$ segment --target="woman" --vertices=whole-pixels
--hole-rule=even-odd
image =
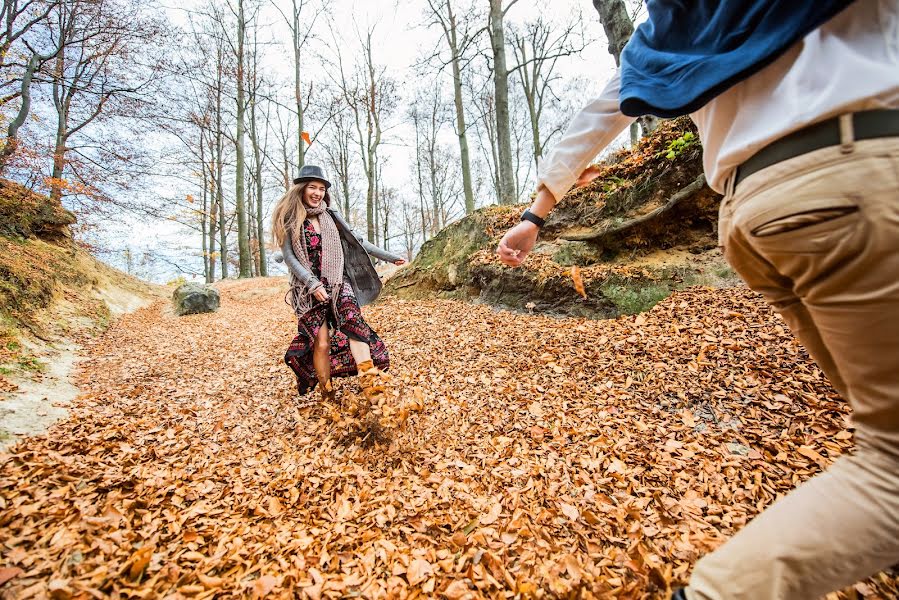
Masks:
[[[330,208],[329,182],[319,166],[305,165],[293,185],[277,204],[273,214],[272,229],[275,242],[281,247],[284,260],[290,272],[290,288],[288,298],[298,317],[298,331],[285,356],[285,361],[296,374],[299,394],[304,395],[320,383],[322,400],[332,401],[335,396],[331,378],[359,374],[364,394],[370,401],[384,389],[376,385],[377,375],[389,366],[388,352],[384,344],[363,318],[360,307],[373,301],[381,291],[381,283],[368,255],[399,265],[404,264],[404,259],[365,241],[355,233],[342,217]]]

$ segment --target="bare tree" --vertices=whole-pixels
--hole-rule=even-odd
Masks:
[[[504,204],[513,204],[517,199],[514,188],[514,184],[508,90],[508,72],[505,51],[505,16],[518,0],[510,0],[504,8],[502,0],[489,0],[488,27],[492,49],[494,94],[499,184],[499,203]]]
[[[541,121],[547,98],[558,101],[558,96],[553,92],[552,85],[561,78],[554,72],[560,58],[579,53],[585,46],[584,36],[580,25],[582,21],[580,15],[575,15],[568,23],[560,27],[556,27],[541,16],[526,25],[520,30],[512,29],[510,35],[517,63],[510,73],[516,73],[526,100],[531,131],[534,161],[536,165],[542,156],[547,141],[552,134],[545,139],[541,138]]]
[[[94,158],[72,145],[75,134],[86,134],[89,126],[107,117],[132,118],[151,105],[159,90],[161,63],[148,54],[143,55],[146,62],[137,65],[131,58],[139,49],[146,53],[149,49],[162,44],[163,30],[159,21],[144,13],[140,6],[130,1],[102,0],[70,0],[59,5],[59,11],[52,34],[61,48],[54,58],[50,76],[52,97],[57,117],[50,188],[52,198],[58,199],[62,196],[64,171],[69,168],[73,176],[87,187],[95,187],[100,173],[112,174],[109,162],[116,159],[113,143],[120,135],[107,137],[105,147],[94,138],[89,145],[100,150],[101,158]],[[91,178],[79,176],[79,164],[69,158],[70,151],[76,153],[82,166],[86,163],[96,168]]]
[[[246,13],[244,0],[237,0],[235,14],[237,21],[236,39],[233,47],[237,66],[236,73],[236,125],[235,146],[236,150],[235,183],[236,204],[235,209],[237,214],[238,236],[239,277],[251,277],[250,268],[251,258],[249,248],[249,230],[247,220],[245,189],[246,166],[244,141],[246,122],[246,74],[245,70],[246,56]]]
[[[362,50],[363,64],[348,74],[344,65],[340,47],[336,48],[337,62],[337,77],[336,84],[342,93],[345,104],[351,110],[356,131],[356,141],[367,182],[366,205],[366,237],[371,242],[375,242],[379,233],[377,207],[377,184],[378,150],[383,140],[384,125],[383,120],[396,105],[396,82],[386,75],[386,69],[376,64],[373,57],[372,42],[374,26],[360,36]]]
[[[28,39],[35,30],[44,29],[50,25],[49,16],[57,7],[58,1],[28,0],[4,0],[0,10],[0,55],[0,108],[4,107],[17,98],[21,98],[19,109],[9,123],[3,146],[0,150],[0,174],[2,174],[9,160],[18,148],[18,133],[30,114],[32,101],[31,88],[35,76],[45,63],[57,55],[61,48],[59,41],[43,51],[35,49],[36,41]],[[20,66],[9,62],[13,47],[19,41],[27,51],[28,60],[20,67],[20,73],[13,73]]]
[[[297,121],[297,166],[302,167],[305,162],[306,149],[302,137],[306,104],[302,91],[302,76],[301,66],[304,46],[314,37],[315,25],[324,11],[321,6],[313,7],[309,0],[291,0],[289,11],[281,7],[283,3],[276,0],[272,0],[272,4],[281,14],[291,34],[291,43],[293,55],[295,113]]]
[[[261,89],[265,83],[259,73],[260,53],[258,39],[258,25],[254,24],[252,41],[253,45],[252,50],[248,56],[248,76],[249,134],[253,155],[253,165],[252,178],[255,185],[254,195],[255,209],[254,221],[255,229],[255,246],[253,254],[256,260],[256,268],[259,276],[267,276],[267,263],[264,239],[263,180],[263,158],[267,137],[268,114],[261,111],[260,104],[264,98]]]
[[[453,9],[452,0],[428,0],[429,16],[429,26],[438,25],[442,32],[449,54],[448,59],[442,62],[441,68],[445,68],[447,64],[451,67],[456,121],[455,126],[456,134],[458,138],[466,213],[472,213],[475,207],[471,170],[463,93],[462,69],[468,58],[469,51],[475,44],[482,30],[474,27],[474,14],[471,10],[460,19]]]

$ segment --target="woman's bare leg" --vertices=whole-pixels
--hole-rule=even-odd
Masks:
[[[330,399],[329,394],[333,389],[331,383],[330,354],[330,340],[328,328],[326,324],[322,324],[316,337],[313,352],[313,366],[321,387],[321,392],[324,399]]]

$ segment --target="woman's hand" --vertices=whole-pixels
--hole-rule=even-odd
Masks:
[[[497,253],[502,263],[514,267],[519,266],[524,260],[537,241],[539,230],[536,224],[528,221],[522,221],[513,227],[504,235],[497,248]]]
[[[322,284],[312,292],[313,297],[317,299],[318,301],[323,302],[327,301],[329,297],[323,285]]]
[[[401,258],[394,262],[393,264],[397,266],[400,266],[407,263],[407,261],[406,260]]]

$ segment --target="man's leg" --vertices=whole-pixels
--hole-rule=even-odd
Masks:
[[[728,231],[723,232],[728,260],[752,288],[762,293],[782,315],[853,409],[858,450],[851,456],[842,457],[831,467],[767,509],[718,550],[701,560],[695,567],[687,593],[691,600],[726,598],[817,598],[899,562],[899,143],[894,139],[858,143],[852,155],[840,155],[838,148],[820,151],[776,165],[746,180],[731,201],[733,211]]]

